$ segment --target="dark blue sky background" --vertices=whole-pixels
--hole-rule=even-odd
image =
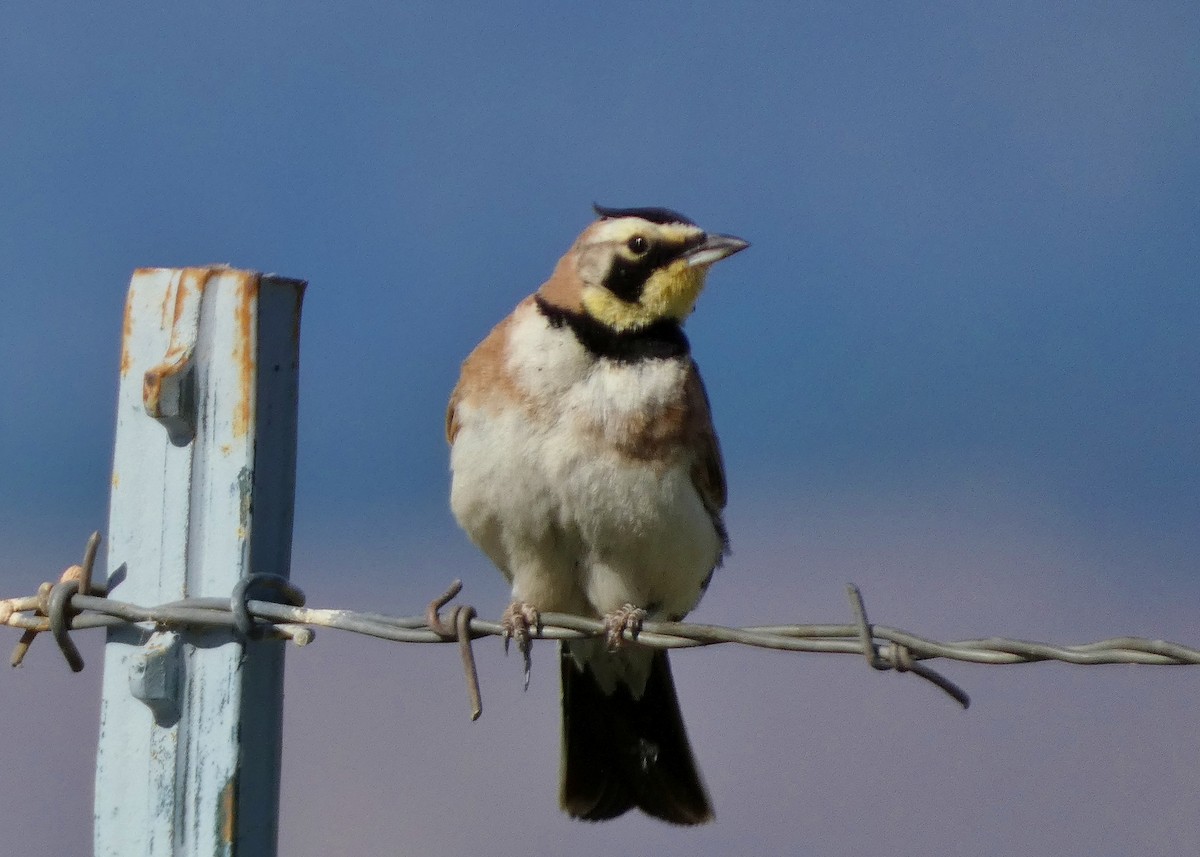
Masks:
[[[223,263],[309,279],[303,328],[296,577],[318,600],[413,612],[451,577],[462,574],[485,615],[501,609],[501,581],[453,528],[441,415],[461,358],[518,299],[536,287],[590,217],[590,204],[671,206],[754,247],[716,270],[688,330],[706,378],[728,462],[735,557],[702,609],[706,620],[839,620],[846,578],[895,596],[881,622],[933,624],[928,633],[1099,636],[1126,631],[1167,636],[1176,602],[1196,603],[1200,507],[1200,11],[1191,3],[729,4],[38,3],[0,9],[0,582],[20,595],[73,558],[86,533],[105,520],[123,294],[132,268]],[[740,786],[715,794],[727,840],[688,839],[691,854],[738,843]],[[997,830],[1025,834],[1027,850],[1070,854],[1036,825],[991,818]],[[553,780],[525,797],[529,812],[553,820]],[[856,839],[827,831],[829,844],[931,843],[921,839]],[[1192,822],[1166,830],[1185,851],[1200,842]],[[693,691],[722,681],[698,655]],[[289,841],[311,813],[284,816]],[[1129,839],[1130,849],[1157,854],[1150,839]],[[538,743],[557,746],[549,718]],[[1130,774],[1125,761],[1099,779]]]

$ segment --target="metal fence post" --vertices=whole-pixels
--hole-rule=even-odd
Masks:
[[[131,280],[124,320],[108,543],[109,588],[115,597],[147,606],[185,597],[229,597],[239,579],[250,573],[289,573],[295,469],[299,325],[303,282],[222,267],[137,270]],[[276,850],[283,654],[280,641],[243,642],[234,632],[158,630],[150,626],[125,626],[108,631],[96,779],[94,844],[97,857],[216,855],[270,857]]]

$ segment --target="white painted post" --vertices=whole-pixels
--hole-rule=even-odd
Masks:
[[[228,597],[239,579],[250,573],[289,574],[293,514],[299,327],[303,282],[221,267],[137,270],[131,280],[124,320],[108,543],[109,588],[114,597],[147,606],[187,597]],[[283,663],[282,642],[242,642],[233,631],[164,631],[126,625],[108,631],[96,781],[94,842],[96,857],[194,857],[220,855],[271,857],[276,849]]]

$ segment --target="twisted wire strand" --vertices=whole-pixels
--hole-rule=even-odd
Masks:
[[[93,534],[81,565],[68,567],[57,584],[44,582],[36,595],[0,600],[0,624],[24,630],[11,659],[18,666],[36,634],[51,631],[73,670],[84,666],[69,636],[71,631],[136,624],[158,630],[226,629],[247,640],[262,637],[291,640],[301,646],[313,641],[314,628],[327,628],[403,643],[459,643],[474,719],[478,717],[481,707],[471,641],[487,636],[508,637],[504,624],[478,618],[470,605],[456,605],[447,620],[438,614],[461,590],[460,580],[428,605],[424,616],[401,617],[372,612],[306,607],[301,593],[280,578],[254,574],[236,587],[233,598],[194,597],[153,606],[143,606],[103,596],[103,587],[91,582],[91,568],[100,536]],[[855,622],[842,624],[806,624],[735,627],[696,623],[645,620],[638,631],[625,630],[625,638],[647,647],[669,649],[731,644],[784,651],[859,655],[874,669],[909,672],[936,685],[966,708],[969,704],[968,694],[922,661],[940,659],[980,664],[1013,664],[1052,661],[1080,665],[1117,664],[1200,665],[1200,649],[1173,642],[1130,636],[1118,636],[1082,644],[1067,645],[994,637],[943,642],[868,621],[861,593],[850,584],[848,594]],[[600,619],[547,611],[531,634],[536,639],[565,640],[606,636],[606,625]],[[253,592],[277,596],[284,603],[247,596]]]
[[[871,624],[873,638],[905,646],[917,661],[937,658],[981,664],[1011,664],[1053,661],[1082,665],[1113,664],[1200,665],[1200,650],[1179,643],[1125,635],[1082,644],[1065,645],[997,637],[941,642],[887,626]],[[636,642],[647,647],[669,649],[731,644],[786,651],[863,655],[857,624],[806,624],[736,627],[694,623],[645,621]],[[235,623],[226,598],[192,598],[149,607],[101,597],[73,595],[69,607],[76,612],[69,622],[70,631],[150,622],[161,628],[184,627],[233,628]],[[247,602],[249,615],[289,632],[289,626],[325,627],[397,642],[420,643],[454,642],[429,629],[423,616],[402,617],[340,609],[297,607],[252,599]],[[605,636],[605,626],[601,620],[570,614],[545,612],[537,639],[566,640]],[[51,630],[48,617],[35,614],[37,596],[0,600],[0,618],[6,626],[40,632]],[[471,639],[505,635],[500,622],[474,618],[468,623]]]

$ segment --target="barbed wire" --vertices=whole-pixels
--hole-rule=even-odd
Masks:
[[[482,707],[471,641],[486,636],[503,637],[506,645],[513,631],[503,623],[479,619],[471,605],[455,605],[446,618],[440,612],[462,591],[460,580],[429,604],[423,616],[399,617],[370,612],[305,607],[303,593],[279,575],[251,575],[238,582],[229,598],[195,597],[147,607],[106,597],[104,586],[92,583],[92,570],[100,541],[99,533],[91,534],[81,564],[68,567],[57,582],[42,583],[36,595],[0,600],[0,624],[24,630],[11,658],[12,667],[19,666],[37,633],[50,632],[74,672],[85,667],[69,631],[130,625],[150,625],[146,630],[229,629],[248,639],[286,639],[303,646],[314,640],[314,628],[328,628],[401,643],[458,643],[467,680],[472,720],[479,717]],[[994,665],[1054,661],[1079,665],[1117,664],[1200,665],[1200,649],[1172,642],[1124,635],[1084,644],[1065,645],[995,637],[943,642],[868,621],[862,594],[852,583],[846,589],[855,621],[843,624],[805,624],[738,627],[682,622],[644,620],[638,629],[625,628],[618,643],[669,649],[731,644],[794,652],[849,654],[865,657],[873,670],[909,672],[931,682],[967,709],[970,699],[963,690],[922,661],[939,659]],[[609,636],[610,630],[601,619],[546,611],[529,634],[536,639],[569,640]],[[529,647],[522,645],[528,677]]]

